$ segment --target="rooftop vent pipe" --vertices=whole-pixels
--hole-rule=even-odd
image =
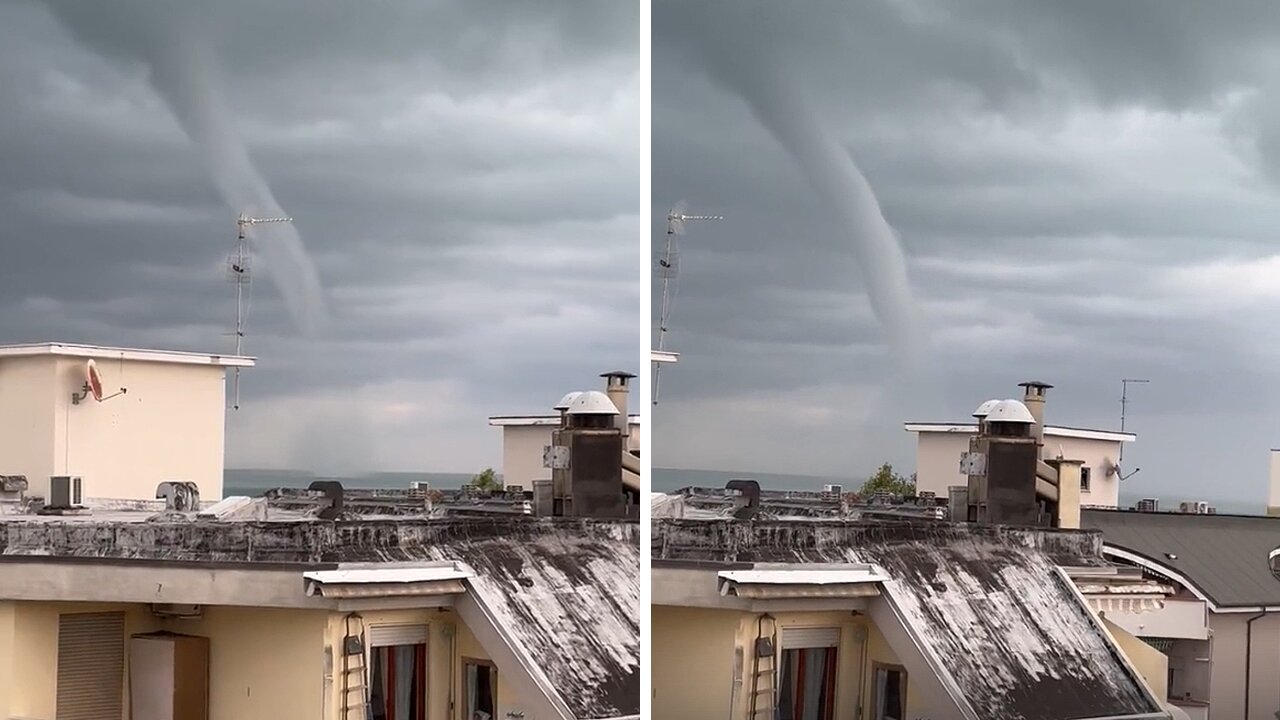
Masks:
[[[623,371],[613,371],[602,373],[601,377],[606,379],[606,393],[616,408],[618,413],[616,424],[626,437],[629,433],[628,397],[629,393],[629,382],[636,375]]]
[[[725,488],[731,491],[737,491],[745,502],[734,510],[734,519],[751,519],[759,512],[761,491],[758,481],[752,480],[733,479],[727,482]]]
[[[1044,410],[1046,391],[1054,386],[1035,380],[1023,382],[1018,385],[1024,389],[1023,404],[1031,414],[1035,423],[1032,427],[1032,436],[1036,438],[1037,444],[1041,449],[1038,457],[1042,459],[1043,455]]]

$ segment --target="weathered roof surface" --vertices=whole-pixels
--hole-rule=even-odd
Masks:
[[[167,522],[54,522],[49,519],[0,523],[0,560],[54,557],[58,559],[271,565],[296,564],[324,567],[339,563],[412,562],[426,560],[463,562],[476,573],[470,581],[479,599],[502,626],[504,633],[548,680],[575,717],[583,720],[634,715],[639,713],[639,532],[637,522],[516,517],[451,519],[372,519],[328,522],[313,520],[228,523],[202,520]]]
[[[938,667],[948,669],[959,692],[981,717],[991,720],[1060,720],[1161,713],[1057,567],[1104,565],[1098,534],[937,523],[848,523],[661,521],[654,525],[654,558],[731,562],[780,562],[797,563],[869,562],[881,566],[892,578],[883,585],[920,647],[934,657]]]
[[[1271,573],[1267,559],[1269,552],[1280,546],[1280,517],[1160,513],[1111,510],[1084,510],[1082,514],[1082,526],[1101,530],[1106,544],[1129,551],[1181,574],[1218,607],[1280,606],[1280,582]]]
[[[635,715],[640,712],[639,595],[640,563],[637,525],[594,526],[594,532],[541,534],[516,542],[503,537],[474,538],[440,549],[440,558],[462,560],[477,572],[470,584],[533,665],[533,672],[542,671],[577,719],[612,718]]]

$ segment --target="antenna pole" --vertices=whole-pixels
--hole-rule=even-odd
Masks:
[[[1122,379],[1122,394],[1121,403],[1120,432],[1124,434],[1126,425],[1127,397],[1127,384],[1145,384],[1151,382],[1146,379]],[[1120,446],[1117,463],[1123,462],[1124,442],[1121,441]]]
[[[689,215],[673,210],[668,214],[665,250],[663,256],[659,261],[663,280],[660,316],[656,349],[660,351],[665,350],[665,340],[672,306],[671,285],[676,275],[675,260],[676,237],[687,220],[723,220],[722,216]],[[654,367],[653,405],[657,405],[660,389],[660,377],[662,365],[658,364]]]
[[[248,243],[246,228],[251,225],[267,223],[292,223],[292,218],[254,218],[242,213],[237,219],[237,240],[235,252],[230,260],[229,267],[230,280],[236,284],[236,314],[234,351],[236,356],[241,356],[243,348],[245,312],[244,305],[244,286],[250,282],[249,264],[250,250]],[[240,367],[235,367],[233,378],[233,410],[238,410],[240,403]]]

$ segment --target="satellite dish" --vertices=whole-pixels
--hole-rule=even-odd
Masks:
[[[102,402],[104,398],[103,388],[101,378],[96,366],[94,359],[89,359],[86,368],[86,386],[93,398],[98,402]]]
[[[1111,458],[1108,457],[1103,460],[1102,466],[1106,477],[1113,477],[1118,473],[1119,468]]]

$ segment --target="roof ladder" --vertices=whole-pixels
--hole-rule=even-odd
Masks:
[[[750,720],[773,720],[777,717],[778,665],[777,620],[771,615],[766,613],[759,616],[757,624],[757,636],[754,643],[753,656],[752,692],[750,698]]]
[[[341,720],[370,720],[372,714],[369,704],[367,654],[363,618],[357,613],[351,613],[344,618],[345,632],[343,643]],[[354,632],[352,622],[355,621]]]

